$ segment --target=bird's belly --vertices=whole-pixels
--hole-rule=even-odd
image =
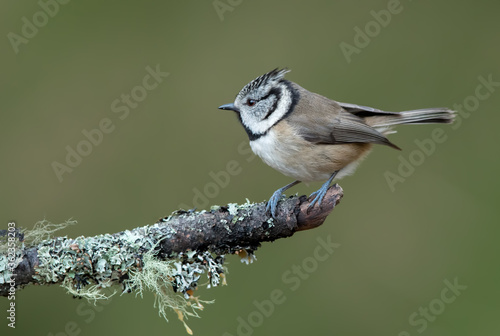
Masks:
[[[352,174],[361,160],[367,155],[371,147],[371,144],[357,144],[359,143],[334,145],[313,144],[297,136],[287,137],[285,142],[274,130],[270,130],[267,134],[257,139],[250,142],[251,148],[265,163],[283,174],[303,182],[324,181],[328,179],[334,171],[339,171],[336,179]]]
[[[268,134],[250,142],[250,145],[255,154],[259,156],[265,163],[285,175],[304,182],[320,181],[328,179],[335,170],[330,159],[326,161],[315,155],[310,145],[303,143],[302,139],[297,139],[300,141],[279,141],[272,129]]]

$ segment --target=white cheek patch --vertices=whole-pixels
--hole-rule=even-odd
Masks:
[[[243,112],[241,116],[243,124],[255,134],[263,134],[267,132],[270,128],[283,118],[283,117],[289,110],[291,106],[292,102],[292,95],[288,88],[285,84],[281,84],[277,86],[281,89],[281,95],[278,99],[276,109],[271,113],[267,119],[261,120],[257,120],[258,117],[253,115],[249,115]],[[263,118],[266,114],[265,112],[261,117]],[[272,106],[268,107],[271,108]]]

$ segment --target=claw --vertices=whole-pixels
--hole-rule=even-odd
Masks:
[[[295,181],[275,191],[269,200],[266,207],[266,212],[270,211],[272,218],[276,218],[277,206],[278,203],[282,197],[284,191],[297,184],[301,182],[299,181]]]
[[[309,205],[307,211],[308,211],[315,206],[316,202],[319,208],[323,199],[326,194],[331,183],[337,173],[337,171],[331,175],[331,176],[321,187],[320,189],[315,192],[314,192],[308,197],[311,198],[312,196],[316,196],[315,197]]]
[[[312,193],[309,197],[315,196],[315,197],[308,207],[308,211],[311,208],[313,208],[316,202],[319,205],[317,206],[321,206],[321,203],[327,191],[328,187],[325,189],[324,190],[323,187],[317,191]]]
[[[279,189],[275,191],[269,200],[266,207],[266,211],[271,213],[272,217],[274,218],[276,217],[277,205],[279,201],[282,197],[283,193],[282,194],[281,189]]]

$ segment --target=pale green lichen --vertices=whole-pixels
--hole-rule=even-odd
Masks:
[[[48,240],[52,237],[55,232],[62,230],[69,226],[78,224],[76,220],[69,219],[63,223],[57,224],[52,223],[44,219],[45,220],[38,221],[31,230],[21,230],[24,235],[24,239],[26,246],[34,246],[38,244],[43,241]]]
[[[139,270],[130,272],[128,280],[124,282],[125,287],[125,291],[135,289],[137,295],[143,296],[144,290],[149,290],[155,294],[155,307],[157,307],[160,315],[168,321],[167,314],[167,309],[172,309],[177,313],[178,317],[184,324],[189,334],[191,330],[183,319],[192,316],[199,317],[197,311],[203,309],[202,303],[211,303],[214,301],[202,301],[192,295],[197,287],[202,273],[206,273],[209,278],[209,283],[207,287],[220,285],[221,281],[222,267],[224,260],[220,256],[215,258],[209,252],[199,253],[192,251],[185,253],[180,253],[177,261],[176,259],[161,261],[156,258],[155,253],[151,250],[143,255],[143,267]],[[182,297],[175,292],[180,292],[184,294]]]
[[[228,211],[231,216],[236,216],[238,214],[239,206],[238,204],[234,203],[229,203],[228,206]]]
[[[63,223],[59,224],[54,224],[44,219],[35,223],[34,227],[30,230],[22,228],[16,228],[16,239],[9,241],[10,236],[8,235],[0,238],[0,285],[11,279],[13,274],[12,270],[16,268],[23,259],[23,250],[30,247],[37,245],[41,242],[50,239],[54,233],[71,225],[75,225],[76,221],[70,219]],[[13,255],[14,260],[11,259]]]
[[[67,290],[67,293],[71,294],[76,297],[86,298],[91,304],[92,302],[95,306],[98,300],[109,300],[112,296],[116,294],[116,290],[109,295],[105,295],[102,291],[103,286],[91,285],[78,289],[75,288],[73,282],[68,278],[60,285]]]
[[[78,237],[74,239],[63,237],[50,238],[53,233],[75,223],[72,219],[61,224],[53,224],[45,220],[37,223],[32,231],[24,231],[26,242],[18,242],[18,258],[22,261],[22,251],[27,245],[37,247],[38,265],[35,269],[37,273],[32,277],[41,284],[50,283],[59,283],[72,295],[84,298],[94,303],[98,300],[109,299],[116,292],[106,295],[102,289],[110,287],[120,281],[123,287],[123,293],[134,291],[142,296],[144,290],[152,291],[156,295],[155,303],[160,315],[167,319],[167,309],[173,309],[189,331],[184,319],[190,316],[198,316],[198,311],[203,308],[202,302],[207,303],[211,302],[198,300],[193,294],[198,287],[203,274],[208,279],[207,288],[225,284],[224,256],[209,252],[189,251],[182,253],[174,253],[166,260],[159,260],[156,255],[158,245],[162,239],[168,239],[177,231],[173,228],[161,224],[169,219],[163,218],[158,223],[113,235],[105,234],[93,237]],[[0,283],[10,278],[5,255],[0,255]],[[240,217],[235,216],[236,220],[242,218],[240,213]],[[186,216],[184,213],[177,216]]]
[[[1,255],[0,258],[0,284],[3,284],[7,282],[10,282],[14,273],[12,271],[11,267],[9,267],[9,260],[7,256],[8,255]],[[19,256],[16,252],[15,256],[15,260],[13,264],[16,265],[19,263]]]

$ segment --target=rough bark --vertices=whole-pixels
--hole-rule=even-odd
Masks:
[[[114,283],[122,282],[131,270],[140,271],[143,254],[154,248],[158,259],[185,258],[189,251],[194,252],[199,256],[208,252],[217,256],[234,253],[242,250],[251,253],[259,247],[261,243],[292,236],[295,232],[314,228],[321,225],[343,196],[342,188],[335,184],[328,191],[321,205],[308,209],[311,200],[304,196],[287,198],[279,203],[277,215],[273,220],[266,211],[266,203],[229,204],[225,206],[212,207],[211,211],[179,211],[151,225],[117,233],[90,237],[80,237],[76,238],[58,237],[47,240],[39,244],[16,251],[17,259],[13,274],[9,274],[7,269],[0,269],[0,277],[3,273],[4,283],[0,283],[0,295],[7,296],[14,290],[18,290],[29,283],[40,284],[62,283],[69,275],[76,287],[94,283],[99,285],[107,281]],[[21,234],[17,239],[23,239]]]

